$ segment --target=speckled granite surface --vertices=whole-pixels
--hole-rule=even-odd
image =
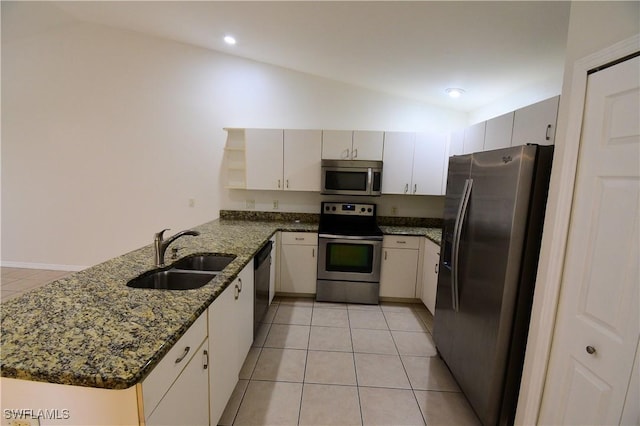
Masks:
[[[380,227],[384,234],[402,235],[415,236],[422,236],[426,237],[434,242],[439,245],[441,244],[441,238],[442,230],[439,228],[422,227],[400,226],[391,226],[381,225]]]
[[[209,283],[199,289],[180,291],[168,291],[148,289],[134,289],[126,286],[127,281],[154,267],[153,246],[149,245],[49,284],[2,304],[0,346],[0,370],[3,377],[102,388],[125,389],[141,381],[213,301],[231,282],[276,230],[289,231],[317,232],[317,224],[280,221],[216,220],[194,228],[202,234],[196,237],[185,236],[175,243],[180,246],[180,258],[193,253],[210,252],[237,255],[236,259]],[[382,227],[386,233],[426,236],[433,239],[439,236],[440,229],[395,227]]]

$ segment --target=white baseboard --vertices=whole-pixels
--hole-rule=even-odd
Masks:
[[[87,266],[71,265],[47,264],[39,263],[23,262],[5,261],[1,261],[0,264],[3,267],[23,268],[28,269],[42,269],[49,270],[72,271],[79,271],[83,270],[87,268]]]

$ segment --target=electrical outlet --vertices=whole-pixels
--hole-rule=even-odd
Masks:
[[[392,216],[396,216],[398,213],[397,208],[396,206],[392,206],[391,209],[391,214]]]
[[[246,200],[246,208],[249,209],[255,209],[255,200],[251,199],[247,199],[249,200]]]
[[[188,206],[191,208],[195,207],[196,200],[194,198],[190,198],[188,201]]]
[[[273,203],[273,209],[275,210],[279,209],[279,202],[278,200],[274,200]]]

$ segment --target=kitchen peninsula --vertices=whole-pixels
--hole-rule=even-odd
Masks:
[[[237,277],[261,247],[277,232],[317,232],[317,224],[304,215],[286,215],[270,220],[221,213],[222,218],[193,228],[201,235],[181,238],[179,257],[206,252],[236,255],[236,259],[210,282],[199,289],[183,291],[165,291],[128,288],[127,281],[155,267],[153,245],[146,246],[46,285],[2,305],[1,368],[4,391],[27,384],[40,395],[37,400],[26,394],[19,402],[42,408],[55,404],[71,410],[71,421],[82,421],[74,407],[61,406],[60,385],[81,393],[107,399],[115,397],[121,414],[128,412],[130,417],[105,419],[107,423],[117,422],[130,423],[131,419],[144,419],[139,386],[178,341]],[[383,232],[393,234],[427,236],[439,243],[439,229],[382,225]],[[101,415],[94,400],[92,422]],[[112,407],[105,407],[104,414],[116,415]],[[81,398],[76,404],[87,404]]]

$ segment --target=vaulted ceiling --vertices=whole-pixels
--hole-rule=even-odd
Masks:
[[[547,1],[538,2],[510,1],[487,2],[433,1],[348,1],[256,2],[232,1],[105,2],[54,2],[55,7],[74,19],[141,32],[299,71],[463,111],[471,111],[517,91],[551,80],[561,83],[569,15],[569,2]],[[462,87],[466,92],[462,98],[454,100],[445,95],[445,88]],[[238,41],[233,47],[225,44],[222,38],[231,33]]]

